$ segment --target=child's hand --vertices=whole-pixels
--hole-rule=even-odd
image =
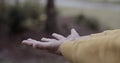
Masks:
[[[60,54],[59,47],[61,44],[65,42],[74,40],[80,37],[79,34],[74,30],[76,29],[71,29],[71,34],[67,37],[65,37],[61,35],[54,33],[51,35],[56,38],[54,39],[46,38],[42,38],[41,41],[37,41],[33,39],[22,40],[24,41],[22,43],[29,45],[30,45],[34,48],[38,48],[43,50],[47,50],[54,53]]]

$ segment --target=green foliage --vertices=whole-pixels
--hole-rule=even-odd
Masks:
[[[40,4],[34,4],[36,3],[33,4],[29,2],[26,2],[23,6],[23,10],[25,11],[27,16],[30,18],[34,19],[38,19],[39,18],[42,7],[41,8]]]
[[[25,23],[27,19],[31,19],[30,22],[31,20],[34,21],[39,20],[40,14],[40,9],[41,9],[39,5],[34,6],[36,5],[25,4],[27,3],[23,4],[23,6],[18,5],[14,6],[7,6],[3,5],[2,8],[4,9],[0,9],[0,24],[4,24],[3,23],[10,27],[11,32],[16,33],[22,32],[27,30],[28,29],[24,23]]]
[[[81,25],[87,26],[89,28],[93,30],[99,30],[99,24],[97,20],[93,18],[89,18],[81,14],[82,15],[77,16],[76,19],[76,24]]]
[[[85,20],[86,22],[86,17],[84,15],[80,15],[76,17],[76,23],[79,24],[84,22]]]

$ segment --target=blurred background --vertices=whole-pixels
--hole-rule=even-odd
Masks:
[[[120,0],[0,0],[0,63],[68,63],[63,57],[52,54],[45,51],[34,49],[32,47],[21,44],[22,40],[29,39],[27,38],[32,38],[38,40],[39,40],[43,37],[51,37],[51,34],[55,32],[63,35],[66,36],[70,34],[70,30],[71,28],[75,28],[79,33],[82,37],[82,35],[87,35],[104,31],[104,30],[113,29],[119,29],[120,27]]]

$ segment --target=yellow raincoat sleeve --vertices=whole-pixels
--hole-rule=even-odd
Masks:
[[[120,63],[120,31],[119,29],[117,30],[113,30],[103,31],[105,32],[90,35],[90,37],[83,40],[81,40],[79,39],[74,41],[68,42],[63,43],[60,47],[60,50],[62,54],[66,59],[72,63]]]

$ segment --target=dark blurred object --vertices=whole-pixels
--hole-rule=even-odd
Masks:
[[[22,32],[26,30],[23,26],[22,28],[22,25],[21,25],[23,21],[27,18],[26,14],[23,10],[16,6],[12,8],[9,15],[11,23],[10,26],[11,30],[13,33],[17,33]]]
[[[46,32],[52,34],[50,33],[58,32],[57,24],[56,21],[57,13],[54,2],[56,0],[47,0],[46,11],[47,18],[46,21],[46,26],[45,30]]]
[[[6,18],[5,16],[7,15],[5,15],[6,11],[5,1],[4,0],[0,0],[0,24],[3,24]]]

